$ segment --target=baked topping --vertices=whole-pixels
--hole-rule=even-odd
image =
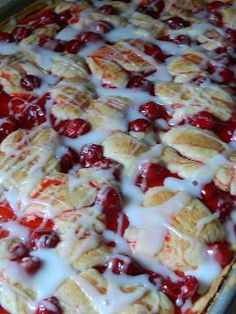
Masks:
[[[75,313],[108,314],[162,313],[175,314],[204,313],[233,263],[236,237],[235,180],[235,72],[235,5],[218,1],[169,1],[153,0],[131,1],[45,1],[32,6],[3,25],[0,34],[0,239],[0,312],[14,314],[64,314]]]

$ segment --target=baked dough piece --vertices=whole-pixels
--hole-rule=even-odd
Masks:
[[[218,154],[225,152],[229,146],[220,140],[213,134],[209,132],[203,131],[197,128],[189,126],[179,126],[172,129],[161,136],[163,143],[178,151],[182,155],[192,160],[202,163],[206,163],[212,158]]]
[[[26,74],[33,75],[40,78],[46,74],[41,69],[27,60],[22,59],[20,55],[18,56],[0,56],[0,61],[2,65],[0,71],[0,82],[4,89],[8,94],[18,96],[28,94],[27,90],[21,87],[20,81]]]
[[[142,13],[136,12],[134,12],[130,20],[130,24],[131,22],[137,29],[136,31],[138,34],[149,35],[149,34],[155,37],[160,36],[161,36],[164,28],[164,26],[162,22],[153,18],[152,17]]]
[[[166,235],[160,247],[160,250],[155,252],[154,255],[155,259],[174,270],[179,270],[183,271],[197,268],[199,264],[203,261],[204,255],[204,244],[217,241],[224,241],[225,237],[223,227],[216,217],[214,217],[205,205],[197,199],[193,199],[188,202],[186,206],[170,217],[169,225],[166,226]],[[162,188],[151,188],[145,193],[143,205],[148,212],[150,206],[156,206],[158,212],[158,206],[165,204],[167,202],[178,193],[169,191]],[[145,233],[149,229],[135,228],[131,227],[127,229],[125,235],[130,243],[131,247],[135,254],[140,236],[145,238]],[[136,254],[140,254],[140,246]]]
[[[64,312],[67,314],[72,314],[76,308],[80,308],[92,314],[97,314],[103,310],[101,309],[107,305],[102,303],[102,300],[106,299],[106,295],[109,296],[116,291],[115,295],[113,297],[120,298],[119,306],[119,313],[124,314],[152,313],[159,314],[174,314],[174,309],[172,303],[162,292],[149,291],[140,284],[135,284],[131,277],[128,281],[130,280],[130,284],[122,284],[118,285],[115,281],[116,279],[116,275],[104,276],[94,269],[89,269],[86,271],[82,271],[75,280],[68,280],[59,288],[56,295],[63,301],[64,307]],[[114,307],[113,303],[106,306]]]
[[[19,44],[23,49],[26,49],[38,44],[49,38],[54,38],[60,29],[59,25],[55,24],[51,24],[46,27],[36,28],[38,29],[34,30],[32,34],[21,41]]]
[[[170,106],[173,111],[172,116],[174,120],[179,121],[190,116],[197,114],[198,112],[205,111],[209,112],[217,118],[223,121],[226,121],[230,119],[234,106],[233,97],[229,91],[225,89],[218,86],[208,87],[199,87],[193,84],[188,83],[188,84],[168,82],[155,82],[155,93],[166,106]]]
[[[56,170],[58,166],[58,162],[55,156],[55,149],[59,142],[56,132],[49,128],[42,126],[38,126],[29,131],[20,129],[9,135],[1,144],[0,162],[1,182],[6,189],[12,187],[23,192],[25,190],[31,189],[44,174],[47,174]],[[32,173],[36,174],[32,180]]]
[[[232,195],[236,196],[236,154],[234,151],[231,156],[229,158],[229,162],[224,165],[222,165],[216,173],[213,179],[215,184],[222,190],[228,192]]]
[[[87,119],[92,124],[92,129],[107,128],[113,128],[111,129],[116,130],[126,131],[127,127],[126,124],[125,116],[128,109],[131,104],[131,100],[124,97],[103,97],[93,100],[90,104],[87,111],[88,114]]]
[[[93,204],[96,196],[97,191],[95,187],[86,180],[80,180],[76,178],[66,174],[59,173],[55,173],[48,176],[43,177],[34,190],[32,190],[29,196],[30,200],[24,209],[26,213],[35,213],[39,212],[39,208],[38,204],[40,203],[40,213],[50,213],[53,217],[65,211],[69,211]]]
[[[113,131],[115,132],[108,137],[103,143],[104,151],[104,156],[115,160],[120,163],[124,166],[124,171],[128,174],[132,175],[137,169],[138,163],[138,159],[145,152],[149,151],[150,147],[147,145],[139,141],[135,138],[130,135],[117,131]]]
[[[169,73],[174,76],[174,81],[182,83],[191,81],[192,79],[202,75],[203,71],[203,70],[206,66],[208,61],[206,55],[203,54],[198,52],[189,51],[180,56],[175,58],[171,61],[169,63],[167,67]]]

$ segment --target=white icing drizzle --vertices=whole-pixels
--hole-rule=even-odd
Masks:
[[[70,256],[69,251],[73,249],[86,230],[92,231],[97,215],[101,214],[101,208],[94,206],[81,215],[56,249],[40,249],[31,253],[34,257],[39,257],[43,263],[42,268],[32,277],[21,271],[18,264],[1,259],[0,264],[0,270],[14,279],[27,288],[33,289],[36,293],[36,300],[28,305],[34,312],[37,302],[46,297],[53,295],[62,282],[69,278],[74,279],[99,314],[119,314],[148,291],[156,290],[160,286],[151,284],[147,275],[143,275],[131,277],[124,274],[118,276],[108,271],[104,272],[104,277],[107,282],[107,289],[105,294],[101,294],[95,287],[72,269],[71,264],[84,253],[97,247],[101,239],[108,242],[113,241],[117,244],[113,250],[113,256],[119,258],[120,254],[126,254],[148,269],[170,278],[173,282],[181,280],[175,273],[156,261],[155,255],[161,248],[164,242],[167,231],[170,230],[193,245],[198,245],[197,241],[174,229],[171,225],[171,218],[184,208],[193,196],[199,198],[203,185],[211,181],[218,168],[223,164],[229,164],[227,157],[230,150],[225,153],[216,155],[204,166],[187,179],[181,180],[174,178],[166,178],[164,188],[179,192],[164,204],[142,208],[143,194],[139,188],[134,185],[134,178],[121,177],[120,187],[124,200],[124,211],[128,216],[131,228],[135,228],[139,230],[134,249],[124,237],[106,229],[102,234],[92,233],[76,247]],[[103,126],[75,139],[62,138],[62,143],[46,143],[41,147],[34,147],[30,145],[20,148],[22,144],[37,136],[37,131],[32,131],[13,147],[7,149],[2,169],[0,171],[0,183],[11,179],[13,173],[39,158],[31,168],[24,182],[24,193],[19,194],[15,188],[11,188],[5,191],[1,184],[0,189],[18,217],[23,215],[23,209],[32,202],[38,205],[40,212],[40,206],[45,207],[45,218],[54,218],[61,210],[53,207],[51,201],[33,200],[29,199],[28,194],[39,180],[44,177],[43,168],[54,151],[58,159],[64,155],[68,146],[78,151],[87,143],[100,144],[116,129],[127,132],[127,125],[129,121],[144,117],[138,110],[139,105],[152,101],[165,105],[169,114],[173,114],[173,100],[160,99],[140,90],[124,88],[111,89],[102,87],[100,82],[92,74],[90,81],[94,86],[98,97],[121,96],[129,98],[131,104],[117,122],[110,123],[109,118],[104,117]],[[171,55],[164,64],[159,62],[132,46],[127,42],[123,42],[127,49],[138,55],[157,69],[155,73],[146,78],[151,81],[171,82],[174,78],[169,73],[168,64],[177,57],[187,52],[204,52],[202,46],[194,44],[190,47],[153,39],[148,32],[130,24],[117,27],[103,36],[105,40],[113,42],[129,39],[141,39],[157,45],[166,53]],[[52,59],[62,54],[37,47],[24,47],[17,44],[0,42],[0,55],[9,55],[28,50],[43,69],[49,72],[52,67]],[[196,277],[200,284],[199,293],[205,293],[215,278],[219,275],[221,270],[219,265],[212,257],[204,256],[202,264],[196,269],[184,273]],[[83,30],[83,24],[89,27],[88,19],[95,9],[91,8],[81,13],[79,22],[68,26],[58,32],[55,38],[59,40],[66,41],[73,39]],[[187,34],[193,39],[209,30],[215,30],[224,36],[223,30],[208,23],[202,22],[194,22],[190,27],[173,31],[171,36],[181,34]],[[139,166],[145,161],[157,161],[163,149],[163,144],[156,144],[156,138],[151,140],[145,139],[146,143],[151,144],[152,148],[146,153],[137,158],[135,167],[137,172]],[[0,223],[2,227],[10,232],[10,238],[18,238],[25,242],[29,239],[29,228],[24,227],[15,221]],[[34,90],[35,94],[41,97],[47,93],[61,78],[48,74],[42,75],[32,71],[40,77],[42,81],[40,88]],[[236,214],[235,209],[231,215],[231,220],[224,223],[228,242],[235,244],[236,238],[234,229],[236,224]],[[82,57],[87,57],[105,44],[102,40],[95,43],[89,43],[77,54]],[[88,178],[76,179],[76,170],[72,170],[68,185],[71,194],[78,185],[88,182]],[[209,223],[219,217],[217,212],[198,221],[196,229],[200,233],[205,224]],[[119,15],[128,22],[136,8],[137,2],[127,4],[128,9]],[[89,179],[97,179],[101,177],[109,182],[112,176],[111,170],[99,171]],[[223,83],[220,71],[222,67],[217,62],[211,61],[218,69],[209,77]],[[175,302],[184,312],[191,307],[191,300],[184,301],[180,298]],[[37,149],[15,166],[14,160],[9,161],[9,157],[20,158],[23,153],[29,152],[33,148]],[[51,126],[49,116],[53,100],[48,100],[46,104],[47,118],[45,125]],[[159,118],[154,124],[164,129],[168,128],[167,122]],[[217,89],[217,84],[213,83],[208,79],[200,87],[209,87]],[[128,285],[137,288],[132,292],[124,292],[121,288]],[[88,310],[85,306],[76,310],[76,314],[87,314]],[[106,1],[92,1],[96,9],[102,6]],[[190,106],[199,95],[195,94],[191,100],[185,102],[184,106]],[[172,126],[176,124],[181,113],[171,120]],[[0,292],[4,289],[11,291],[5,283],[1,283]],[[53,310],[53,305],[43,301],[48,309]],[[85,90],[82,83],[75,86],[80,90]],[[8,58],[0,62],[2,67],[8,62]],[[235,140],[228,144],[235,150]],[[196,14],[199,18],[206,18],[201,12]],[[202,104],[201,110],[206,109],[207,105]],[[205,67],[206,57],[201,65]],[[236,74],[236,67],[231,68]]]

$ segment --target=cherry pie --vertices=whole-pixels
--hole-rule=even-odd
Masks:
[[[7,314],[202,314],[208,311],[215,296],[231,269],[235,259],[236,241],[236,105],[236,5],[234,1],[186,0],[138,0],[116,1],[44,0],[36,2],[10,19],[2,22],[0,36],[0,291],[0,314]]]

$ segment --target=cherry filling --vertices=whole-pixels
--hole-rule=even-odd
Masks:
[[[122,202],[120,193],[114,188],[109,186],[101,189],[98,193],[95,201],[95,205],[101,206],[102,210],[105,215],[106,219],[106,225],[107,229],[115,232],[119,232],[122,236],[129,225],[129,222],[127,216],[123,213],[122,212]]]
[[[226,29],[226,35],[228,39],[234,43],[235,43],[236,39],[236,30],[234,29]]]
[[[112,24],[109,23],[104,21],[96,21],[92,26],[92,27],[94,30],[95,31],[102,34],[105,34],[111,31],[113,28]]]
[[[16,120],[12,117],[7,117],[0,120],[0,143],[10,134],[16,130],[18,129],[18,125]]]
[[[33,256],[27,256],[25,257],[16,259],[15,261],[25,270],[25,272],[29,274],[29,275],[33,275],[41,268],[42,264],[41,260],[37,257]]]
[[[216,259],[221,266],[223,268],[227,266],[233,259],[233,255],[229,248],[228,244],[227,243],[215,242],[213,243],[208,243],[207,247],[207,251],[209,255]]]
[[[174,44],[181,45],[190,45],[192,44],[192,40],[189,36],[185,35],[176,35],[178,36],[173,35],[169,36],[171,35],[165,35],[167,36],[163,36],[157,39],[159,40],[169,42],[176,43]]]
[[[64,11],[59,14],[58,14],[57,18],[57,22],[60,26],[64,27],[68,24],[70,19],[71,19],[72,15],[70,11],[66,10],[67,11]]]
[[[10,34],[6,32],[0,32],[0,41],[11,42],[13,41],[13,39],[11,35],[12,34]]]
[[[76,151],[69,147],[66,152],[61,158],[60,163],[60,168],[61,172],[66,173],[67,173],[72,169],[75,164],[79,163],[80,159],[80,157],[78,153]]]
[[[33,91],[35,89],[40,87],[41,85],[41,80],[40,78],[33,75],[30,75],[28,74],[21,78],[20,83],[21,87],[28,91]]]
[[[161,49],[159,46],[153,44],[147,43],[145,43],[144,46],[144,50],[145,54],[146,54],[153,57],[156,60],[161,62],[165,62],[165,60],[171,55],[166,55]]]
[[[0,202],[0,221],[3,222],[7,222],[11,220],[15,220],[16,218],[16,216],[13,210],[10,205],[7,201],[4,201]]]
[[[179,178],[177,174],[174,174],[170,172],[170,171],[159,164],[157,163],[146,162],[141,165],[139,169],[139,173],[136,179],[136,186],[140,187],[142,191],[146,192],[149,188],[157,186],[163,186],[166,178],[171,177]]]
[[[142,0],[137,9],[137,11],[141,12],[150,16],[157,19],[160,15],[163,10],[164,10],[165,4],[163,0]]]
[[[25,244],[21,242],[15,244],[11,247],[10,252],[14,256],[13,260],[18,260],[24,257],[28,257],[30,252],[29,247]]]
[[[65,50],[64,43],[64,42],[58,39],[47,38],[46,41],[44,38],[43,40],[41,39],[40,43],[39,43],[42,48],[52,51],[59,52],[63,52]]]
[[[0,305],[0,314],[12,314],[6,310]]]
[[[79,118],[77,119],[72,120],[66,119],[68,120],[62,120],[58,122],[56,118],[52,115],[50,115],[50,118],[53,129],[58,132],[59,135],[71,138],[76,138],[89,132],[90,131],[90,127],[89,123],[84,120]]]
[[[53,297],[46,298],[40,302],[35,312],[35,314],[62,314],[63,312],[59,302],[57,298],[53,296]]]
[[[139,106],[139,111],[144,114],[144,116],[151,120],[162,119],[167,119],[168,117],[168,115],[164,107],[163,106],[158,104],[154,102],[148,102]]]
[[[219,217],[222,222],[223,222],[228,219],[230,214],[234,207],[234,205],[235,197],[226,192],[219,190],[213,182],[206,184],[203,188],[201,192],[202,199],[203,201],[209,209],[213,212],[219,212],[220,217]]]
[[[229,120],[229,121],[217,123],[213,131],[216,133],[221,140],[227,143],[228,143],[233,140],[235,140],[236,120]]]
[[[201,129],[205,129],[212,130],[216,123],[216,120],[210,113],[203,111],[199,113],[191,119],[189,119],[189,124],[190,124],[197,127]]]
[[[148,275],[149,281],[155,285],[156,283],[160,288],[160,290],[168,296],[172,300],[175,305],[177,305],[177,300],[182,301],[181,307],[187,299],[194,298],[196,299],[198,295],[197,292],[199,286],[197,279],[193,276],[188,276],[182,275],[180,281],[174,282],[173,283],[169,277],[164,278],[159,274],[144,268],[136,262],[126,255],[119,254],[119,257],[114,256],[110,257],[103,265],[96,265],[94,268],[101,273],[103,273],[109,270],[116,275],[120,275],[125,274],[131,276]]]
[[[29,215],[31,216],[26,216],[19,219],[18,222],[22,225],[29,228],[34,229],[40,228],[43,223],[44,229],[48,230],[52,230],[54,223],[52,219],[45,220],[45,218],[35,215]]]
[[[72,40],[71,40],[65,43],[65,45],[64,50],[68,52],[69,53],[76,54],[84,47],[84,43],[80,41],[82,40],[80,40],[74,39]]]
[[[188,27],[191,25],[190,23],[182,18],[177,16],[172,16],[174,17],[171,17],[163,21],[172,29],[174,29],[174,30],[183,28]]]
[[[102,14],[109,15],[115,15],[119,13],[117,9],[114,6],[110,5],[104,5],[102,6],[96,11]]]
[[[40,248],[55,248],[60,241],[60,239],[58,235],[55,231],[51,230],[46,230],[42,229],[40,230],[36,230],[31,233],[30,238],[30,247],[34,250],[36,250]]]
[[[223,26],[222,18],[222,14],[221,14],[220,10],[224,5],[225,4],[220,1],[216,1],[209,3],[207,6],[208,19],[211,24],[221,27]]]
[[[150,81],[149,81],[142,76],[140,75],[135,75],[128,81],[127,86],[127,88],[140,89],[147,92],[151,95],[155,95],[154,90],[154,84]]]
[[[111,159],[107,158],[103,158],[91,165],[92,167],[96,167],[99,170],[109,170],[109,171],[114,177],[118,182],[120,179],[121,165],[117,162]]]
[[[97,41],[102,40],[102,38],[100,34],[90,31],[86,31],[88,32],[84,32],[77,36],[78,41],[79,40],[84,44],[88,43],[88,42],[92,43]]]
[[[29,27],[32,31],[36,29],[44,26],[49,24],[56,23],[58,20],[58,18],[54,11],[50,9],[43,12],[41,12],[38,14],[32,16],[32,15],[20,21],[21,26],[22,25],[26,25],[26,27]]]
[[[129,121],[128,129],[129,131],[138,132],[147,132],[150,128],[151,125],[149,121],[145,119],[138,119],[134,120],[130,122]]]
[[[82,167],[86,168],[90,167],[103,158],[103,147],[100,145],[90,144],[86,144],[81,148],[80,155],[80,162],[82,166]]]
[[[25,27],[17,26],[19,27],[17,27],[12,31],[11,36],[14,41],[18,43],[19,42],[26,38],[32,34],[32,31],[29,29]]]
[[[225,122],[218,119],[209,113],[205,111],[200,112],[194,116],[188,119],[188,121],[181,121],[180,124],[188,123],[201,129],[205,129],[213,131],[221,140],[227,143],[235,139],[236,122],[235,118],[232,119]]]

